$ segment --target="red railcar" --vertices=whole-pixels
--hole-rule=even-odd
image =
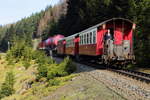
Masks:
[[[63,55],[64,53],[65,55],[66,43],[65,39],[62,39],[58,41],[57,50],[57,54]]]
[[[39,43],[39,47],[37,48],[41,49],[39,48],[44,49],[51,49],[52,50],[56,48],[58,44],[58,41],[64,38],[64,36],[62,35],[58,35],[60,34],[56,35],[52,37],[50,37],[44,41],[43,41]]]
[[[45,49],[46,46],[45,42],[40,42],[38,46],[38,49]]]
[[[56,49],[58,49],[62,48],[61,46],[65,47],[65,50],[64,54],[76,56],[89,56],[94,57],[99,59],[100,57],[105,63],[109,63],[115,61],[130,61],[134,59],[133,48],[133,31],[135,27],[135,24],[129,20],[128,19],[120,18],[114,18],[109,20],[108,20],[89,28],[81,32],[75,34],[71,36],[64,38],[65,44],[61,45]],[[105,38],[109,34],[110,39]],[[63,41],[59,41],[60,43]],[[63,50],[64,50],[64,49],[60,49]],[[59,52],[58,53],[59,55]]]

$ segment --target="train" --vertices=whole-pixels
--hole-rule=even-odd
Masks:
[[[49,38],[39,43],[37,49],[50,50],[55,50],[56,49],[58,44],[58,40],[60,40],[64,38],[64,36],[59,34],[52,37],[49,37]]]
[[[122,18],[113,18],[108,20],[107,20],[100,23],[82,31],[74,34],[70,36],[61,38],[58,39],[56,47],[57,55],[63,55],[72,56],[76,58],[79,61],[83,59],[93,60],[96,61],[101,62],[107,65],[114,65],[112,64],[121,65],[126,65],[132,63],[134,63],[135,59],[134,51],[133,47],[134,48],[133,34],[136,26],[137,25],[128,19]]]

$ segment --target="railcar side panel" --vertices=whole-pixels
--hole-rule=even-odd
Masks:
[[[96,44],[91,44],[89,45],[80,45],[79,48],[79,54],[82,55],[96,56]]]
[[[57,53],[62,55],[63,53],[64,55],[63,48],[63,41],[59,41],[57,47]]]
[[[66,51],[65,54],[70,55],[74,55],[74,49],[75,51],[74,47],[66,47]]]

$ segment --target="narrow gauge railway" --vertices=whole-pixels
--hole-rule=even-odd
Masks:
[[[66,37],[59,35],[41,42],[39,48],[50,48],[54,50],[56,50],[58,55],[72,56],[73,57],[77,59],[75,60],[81,61],[81,59],[87,59],[88,57],[88,61],[93,60],[95,65],[97,61],[98,62],[101,62],[109,67],[113,65],[122,66],[120,65],[126,66],[126,64],[133,63],[135,59],[134,52],[133,38],[135,26],[135,23],[127,19],[121,18],[114,18],[107,20],[89,28],[80,32],[74,34],[70,36]],[[140,80],[145,82],[150,83],[150,75],[144,73],[126,70],[120,70],[109,68],[109,70],[133,77]]]
[[[100,64],[96,63],[88,62],[83,61],[85,62],[79,62],[77,63],[85,64],[85,65],[93,67],[99,69],[104,69],[114,72],[127,76],[140,81],[143,82],[148,83],[149,85],[150,81],[150,74],[137,71],[132,70],[122,69],[115,68],[111,66],[107,67],[108,68],[104,67],[105,65]]]
[[[106,70],[114,72],[119,74],[124,75],[128,77],[131,77],[133,79],[140,80],[138,81],[144,82],[148,84],[150,84],[150,74],[137,71],[132,70],[122,69],[116,67],[108,66],[110,67],[107,66],[106,68],[106,65],[98,63],[99,62],[88,61],[88,62],[84,60],[80,61],[76,61],[76,59],[72,58],[74,61],[74,62],[85,65],[91,67],[95,68],[99,70],[101,69],[102,70]],[[62,56],[61,57],[62,59]]]
[[[116,69],[108,69],[108,70],[119,73],[120,74],[122,74],[133,78],[139,80],[143,82],[150,83],[150,74],[136,71],[130,70]]]
[[[78,73],[82,76],[83,74],[85,78],[89,78],[90,77],[95,80],[103,84],[109,89],[114,92],[126,99],[131,100],[149,100],[150,96],[150,91],[149,84],[141,81],[138,81],[129,77],[122,75],[106,69],[107,68],[102,65],[103,64],[93,63],[93,61],[87,62],[84,61],[80,62],[74,62],[78,65],[77,72]],[[54,57],[54,58],[59,64],[62,60],[63,62],[63,58],[61,57]]]

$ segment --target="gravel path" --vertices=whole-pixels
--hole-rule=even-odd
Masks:
[[[115,93],[129,100],[150,100],[150,84],[143,83],[139,81],[132,79],[122,75],[120,75],[117,73],[112,72],[107,70],[98,70],[94,68],[89,67],[85,65],[79,64],[77,64],[78,68],[77,72],[80,73],[84,74],[86,79],[86,77],[91,77],[97,81],[104,85]],[[57,57],[56,61],[61,62],[61,59],[58,59]],[[100,99],[95,99],[98,100]]]

